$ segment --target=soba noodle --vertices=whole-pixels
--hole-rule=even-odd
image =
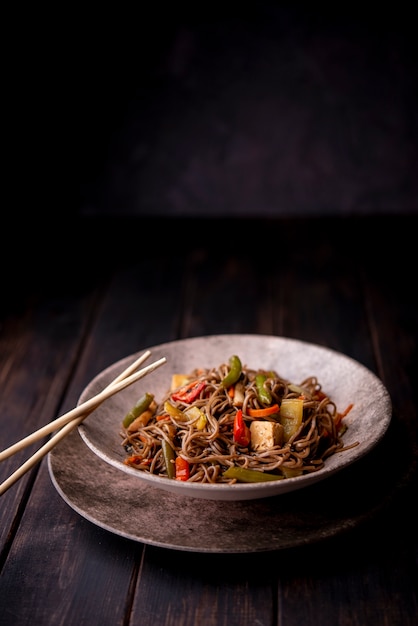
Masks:
[[[323,391],[317,378],[312,376],[295,385],[279,376],[277,372],[251,369],[246,366],[241,367],[238,382],[226,388],[222,383],[231,370],[231,361],[209,369],[197,369],[187,375],[188,382],[195,381],[203,382],[202,388],[192,402],[173,398],[173,390],[168,391],[158,404],[155,400],[149,409],[148,420],[143,420],[138,427],[122,427],[121,438],[127,454],[126,463],[138,469],[158,476],[177,478],[172,469],[167,469],[167,457],[163,451],[168,448],[172,453],[173,458],[180,457],[185,461],[188,468],[187,480],[202,483],[234,483],[238,479],[224,476],[226,469],[233,467],[265,473],[281,479],[317,471],[324,466],[326,459],[337,452],[345,451],[342,435],[346,427],[342,425],[341,420],[351,408],[352,404],[342,413],[338,412],[336,405]],[[263,449],[253,449],[250,443],[242,446],[234,437],[234,423],[239,409],[246,425],[250,426],[253,421],[280,424],[283,420],[280,411],[283,399],[301,398],[303,402],[303,416],[299,427],[287,440]],[[270,405],[278,405],[279,409],[275,414],[252,418],[250,414],[255,408],[262,412],[267,406],[260,401],[260,394],[256,382],[257,374],[262,376],[266,393],[270,395]],[[231,390],[237,391],[238,385],[242,390],[241,401]],[[201,411],[190,412],[191,407],[196,407]],[[203,423],[198,421],[203,412]]]

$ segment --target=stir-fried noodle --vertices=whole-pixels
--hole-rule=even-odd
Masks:
[[[197,369],[190,373],[177,390],[171,390],[157,403],[151,394],[147,394],[152,400],[147,409],[124,423],[121,434],[122,443],[127,453],[126,463],[140,470],[159,476],[204,483],[233,483],[240,480],[265,480],[261,474],[278,479],[287,478],[320,470],[329,456],[346,449],[341,438],[345,428],[341,420],[351,408],[352,404],[342,413],[338,412],[336,405],[324,392],[317,378],[312,376],[298,384],[291,383],[272,371],[254,370],[242,365],[235,355],[229,362],[210,369]],[[226,382],[232,371],[233,358],[239,366],[238,378],[231,385]],[[176,460],[182,460],[184,473],[180,473]],[[229,468],[238,468],[236,474],[226,472]],[[298,402],[301,407],[299,423],[297,419]],[[260,473],[250,472],[251,478],[242,470],[253,470]],[[238,414],[242,421],[237,425]]]

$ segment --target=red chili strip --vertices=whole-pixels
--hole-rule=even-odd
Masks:
[[[182,402],[188,404],[192,403],[200,394],[206,385],[206,381],[195,380],[188,384],[184,386],[175,392],[171,396],[173,400]]]

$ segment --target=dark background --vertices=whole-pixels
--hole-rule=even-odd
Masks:
[[[39,226],[52,222],[58,229],[66,218],[90,216],[241,216],[296,217],[301,216],[409,214],[418,212],[418,121],[416,24],[411,3],[354,7],[350,3],[321,7],[315,3],[286,6],[274,2],[221,4],[214,2],[190,7],[183,3],[124,6],[61,5],[54,9],[30,8],[4,22],[9,35],[4,82],[6,146],[6,184],[11,182],[13,194],[4,207],[11,216]]]

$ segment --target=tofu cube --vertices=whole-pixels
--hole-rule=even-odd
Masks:
[[[265,421],[253,421],[250,426],[251,436],[251,449],[255,451],[260,450],[267,450],[275,446],[281,446],[283,443],[283,427],[280,423],[276,423]]]

